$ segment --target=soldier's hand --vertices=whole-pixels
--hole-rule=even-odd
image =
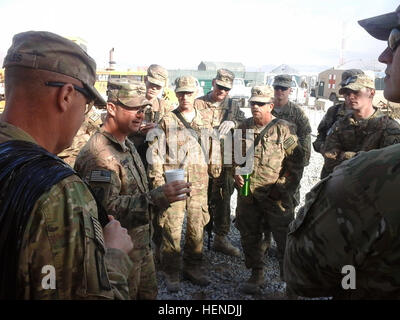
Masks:
[[[191,192],[190,188],[191,184],[184,181],[172,181],[172,182],[164,184],[162,187],[162,189],[170,204],[171,203],[187,199],[187,195]]]
[[[222,122],[219,127],[219,132],[221,137],[222,136],[226,135],[229,131],[235,127],[235,123],[232,121],[227,121],[229,120]]]
[[[242,176],[240,175],[235,175],[234,178],[236,185],[241,188],[244,184],[244,180]]]
[[[128,233],[126,228],[123,228],[118,220],[115,220],[113,216],[108,215],[110,222],[104,227],[103,232],[104,236],[104,240],[106,248],[113,248],[121,250],[128,254],[132,250],[133,246],[132,240]]]
[[[155,128],[157,124],[155,123],[150,123],[152,122],[145,124],[140,127],[140,132],[143,134],[147,134],[151,129]]]

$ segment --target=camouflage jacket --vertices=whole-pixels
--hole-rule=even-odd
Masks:
[[[85,120],[74,138],[72,143],[70,147],[62,151],[58,156],[62,159],[72,167],[74,166],[74,163],[79,152],[83,147],[89,139],[91,135],[99,128],[102,123],[101,111],[93,107],[90,112],[85,118]]]
[[[214,130],[214,137],[218,135],[217,130],[222,122],[225,120],[233,121],[236,129],[245,119],[245,115],[228,95],[218,106],[211,99],[212,91],[206,95],[195,100],[195,106],[200,112],[204,120],[207,121]],[[209,169],[210,175],[214,178],[219,178],[222,172],[227,172],[222,170],[222,166],[232,166],[232,163],[223,163],[224,157],[228,155],[222,154],[227,151],[224,149],[221,141],[216,144],[216,140],[212,138],[210,148],[216,152],[213,154],[214,160]],[[219,157],[216,151],[218,149],[221,153]],[[229,104],[231,104],[230,109]]]
[[[182,165],[185,172],[185,180],[192,183],[192,194],[198,193],[207,189],[208,183],[208,165],[203,152],[208,150],[207,145],[204,150],[200,145],[197,137],[194,137],[174,113],[170,112],[163,118],[159,124],[158,133],[150,144],[150,148],[152,153],[152,162],[149,166],[148,173],[153,186],[156,187],[165,183],[165,177],[164,173],[166,170],[177,169]],[[210,130],[210,125],[202,119],[201,113],[195,109],[196,114],[190,124],[193,129],[197,131],[196,134]]]
[[[351,299],[400,299],[400,266],[398,262],[400,258],[400,229],[398,191],[397,187],[400,182],[398,167],[400,160],[400,143],[382,149],[364,152],[336,167],[333,173],[314,187],[306,196],[306,203],[289,227],[284,262],[284,272],[288,289],[301,296],[309,297],[326,296]],[[351,275],[355,288],[344,290],[341,283],[350,284]],[[347,269],[343,270],[344,265],[354,267],[353,273]]]
[[[250,180],[250,190],[255,198],[265,199],[273,188],[280,193],[294,193],[301,179],[303,168],[303,157],[302,150],[295,132],[294,126],[290,123],[281,119],[277,119],[275,123],[271,126],[255,148],[254,153],[254,160],[253,171]],[[238,129],[242,129],[243,138],[245,139],[246,129],[253,129],[256,138],[262,130],[255,125],[253,118],[247,118]]]
[[[220,124],[224,121],[225,114],[228,112],[226,119],[234,122],[237,128],[245,119],[244,113],[240,109],[238,106],[231,101],[232,99],[228,96],[217,106],[212,100],[211,96],[213,92],[209,92],[207,95],[200,97],[195,100],[195,106],[202,114],[203,118],[209,122],[213,128],[218,128]],[[229,111],[229,103],[231,103],[231,107]]]
[[[332,172],[334,167],[343,161],[352,158],[358,151],[367,151],[382,148],[400,142],[400,126],[397,122],[377,109],[370,118],[356,121],[352,113],[335,123],[328,134],[325,144],[323,155],[325,159],[325,168],[328,173]]]
[[[329,108],[318,126],[318,134],[316,139],[313,144],[314,149],[316,152],[323,153],[324,144],[329,130],[337,120],[339,120],[343,118],[347,115],[353,111],[348,109],[347,109],[344,103],[337,104]]]
[[[108,213],[116,217],[122,223],[120,224],[129,230],[148,224],[150,220],[150,205],[155,205],[163,209],[168,207],[169,203],[161,188],[149,191],[148,182],[143,164],[132,142],[127,139],[122,144],[110,134],[100,128],[90,139],[78,155],[75,165],[75,169],[91,186],[95,194],[102,202]]]
[[[276,117],[287,121],[295,125],[296,128],[295,131],[303,151],[304,160],[303,161],[304,166],[308,166],[311,154],[311,127],[309,121],[307,117],[301,108],[292,102],[290,100],[287,104],[279,109],[275,107],[272,111],[272,114]]]
[[[71,175],[55,185],[38,199],[27,223],[19,256],[19,268],[17,272],[18,299],[129,299],[127,280],[132,264],[128,256],[122,251],[115,249],[107,249],[104,255],[103,235],[95,223],[97,219],[97,208],[96,203],[87,187],[77,175]],[[17,127],[4,122],[0,122],[0,143],[12,140],[21,140],[36,143],[32,137]],[[53,266],[55,270],[55,289],[43,289],[42,282],[48,271],[43,271],[43,266]],[[110,285],[110,289],[104,289]]]

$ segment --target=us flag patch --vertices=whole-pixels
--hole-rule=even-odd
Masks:
[[[110,182],[111,180],[111,172],[107,170],[93,170],[92,172],[91,170],[90,182]]]

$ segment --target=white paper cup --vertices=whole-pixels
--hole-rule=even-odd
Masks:
[[[166,170],[165,173],[166,182],[169,183],[173,181],[185,181],[185,173],[184,169],[174,169],[172,170]],[[183,199],[184,195],[185,194],[183,194],[179,196],[180,198],[182,197]]]

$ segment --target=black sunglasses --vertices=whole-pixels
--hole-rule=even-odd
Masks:
[[[258,107],[262,107],[266,105],[268,103],[261,102],[253,101],[249,103],[251,107],[252,106],[253,106],[257,105]]]
[[[95,101],[95,99],[85,88],[77,86],[73,84],[72,84],[75,90],[76,90],[82,94],[83,95],[84,95],[88,102],[87,101],[86,107],[85,114],[89,113],[89,112],[93,106]],[[56,82],[48,81],[44,83],[46,86],[57,87],[62,87],[68,83],[62,82]]]
[[[225,91],[230,91],[231,89],[220,85],[216,84],[217,88],[222,91],[222,90]]]
[[[388,47],[392,50],[390,51],[394,52],[400,43],[400,30],[396,28],[391,30],[388,40]]]
[[[278,90],[285,91],[289,89],[288,87],[278,86],[274,86],[274,90]]]

